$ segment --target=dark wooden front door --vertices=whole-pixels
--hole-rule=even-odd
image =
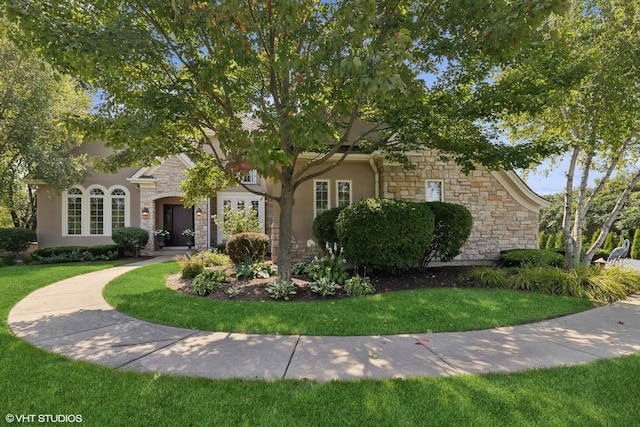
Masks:
[[[164,228],[168,230],[170,234],[167,239],[167,245],[172,246],[187,246],[193,238],[188,236],[183,236],[182,232],[187,229],[194,230],[194,213],[193,208],[186,208],[182,205],[164,205]]]

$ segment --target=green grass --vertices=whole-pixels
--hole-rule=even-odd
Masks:
[[[145,320],[201,330],[237,332],[344,336],[474,330],[528,322],[589,309],[592,305],[585,299],[563,298],[531,293],[502,290],[446,288],[383,293],[365,297],[308,302],[212,300],[182,294],[166,287],[164,277],[179,270],[176,262],[146,266],[119,277],[105,288],[104,295],[108,302],[119,310]]]
[[[638,396],[640,392],[640,355],[610,360],[567,368],[558,368],[508,375],[463,376],[401,380],[339,382],[212,380],[126,372],[82,362],[76,362],[42,351],[12,336],[6,328],[6,318],[11,306],[36,288],[63,278],[70,273],[80,273],[93,266],[83,265],[74,266],[53,266],[0,268],[0,317],[4,325],[0,328],[0,417],[10,414],[80,414],[85,426],[129,425],[144,426],[170,425],[263,426],[424,426],[428,425],[519,426],[575,425],[583,426],[638,425]]]

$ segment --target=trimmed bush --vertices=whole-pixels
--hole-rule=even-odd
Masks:
[[[564,257],[556,252],[548,250],[532,249],[513,249],[501,252],[501,256],[504,266],[509,267],[520,267],[526,265],[540,267],[562,267],[564,262]]]
[[[32,255],[32,262],[38,264],[48,264],[72,262],[100,260],[114,260],[118,258],[120,254],[118,245],[97,245],[92,247],[80,246],[66,246],[43,248],[34,251]]]
[[[314,236],[317,240],[320,248],[325,248],[328,243],[331,247],[332,246],[339,241],[336,229],[336,221],[340,213],[345,207],[336,207],[323,212],[317,215],[312,224],[312,231]]]
[[[137,255],[138,251],[147,245],[149,238],[149,233],[145,230],[134,227],[124,227],[113,230],[112,239],[119,248],[125,253],[133,255]]]
[[[0,256],[7,258],[12,260],[18,256],[18,254],[24,251],[28,248],[30,242],[35,241],[37,237],[35,232],[25,228],[10,227],[6,228],[0,228]]]
[[[442,202],[428,202],[426,203],[434,215],[435,223],[432,240],[422,259],[421,266],[426,267],[430,261],[434,259],[445,262],[453,260],[460,252],[460,250],[469,237],[472,229],[473,221],[470,211],[465,207],[460,205]]]
[[[266,234],[260,233],[245,232],[236,234],[230,237],[226,244],[226,251],[233,263],[238,264],[243,261],[245,257],[249,257],[257,261],[261,261],[265,258],[269,244],[269,239]]]
[[[400,200],[378,199],[371,198],[362,200],[345,208],[339,215],[336,224],[336,230],[341,245],[344,249],[346,258],[359,267],[366,267],[369,271],[380,270],[394,273],[418,266],[433,237],[434,215],[426,203],[405,202]]]
[[[188,257],[184,257],[178,258],[178,262],[180,266],[181,270],[181,277],[187,279],[192,279],[200,274],[206,270],[202,261],[196,257]]]

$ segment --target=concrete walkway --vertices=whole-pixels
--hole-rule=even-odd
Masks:
[[[434,333],[356,337],[256,335],[220,332],[208,332],[165,326],[135,319],[111,308],[102,297],[102,289],[113,278],[146,264],[166,260],[161,257],[152,260],[121,266],[68,279],[37,290],[18,303],[9,314],[8,323],[14,334],[38,347],[70,357],[123,369],[215,378],[232,377],[258,379],[304,378],[318,380],[410,377],[521,371],[528,369],[577,364],[604,358],[616,357],[640,351],[640,296],[584,312],[538,323],[487,330],[455,333]],[[625,262],[627,266],[640,269],[640,263]]]

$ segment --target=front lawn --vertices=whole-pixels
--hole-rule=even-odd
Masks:
[[[116,425],[155,426],[160,425],[273,426],[364,426],[471,425],[475,426],[620,425],[636,425],[638,417],[637,398],[640,392],[640,355],[603,361],[567,368],[558,368],[508,375],[492,375],[374,381],[350,381],[346,382],[213,380],[120,371],[84,362],[76,362],[38,349],[12,336],[6,327],[6,318],[11,307],[33,290],[48,283],[95,268],[105,268],[103,263],[98,265],[20,267],[0,268],[0,408],[3,415],[45,414],[82,415],[82,425],[93,426]]]
[[[191,296],[168,289],[164,277],[180,270],[176,262],[146,266],[128,273],[116,279],[105,288],[104,295],[108,302],[120,311],[145,320],[200,330],[233,332],[347,336],[352,335],[374,335],[472,330],[530,322],[585,310],[592,306],[587,299],[565,298],[507,290],[459,288],[424,289],[383,293],[365,297],[326,300],[310,302],[217,300]]]

